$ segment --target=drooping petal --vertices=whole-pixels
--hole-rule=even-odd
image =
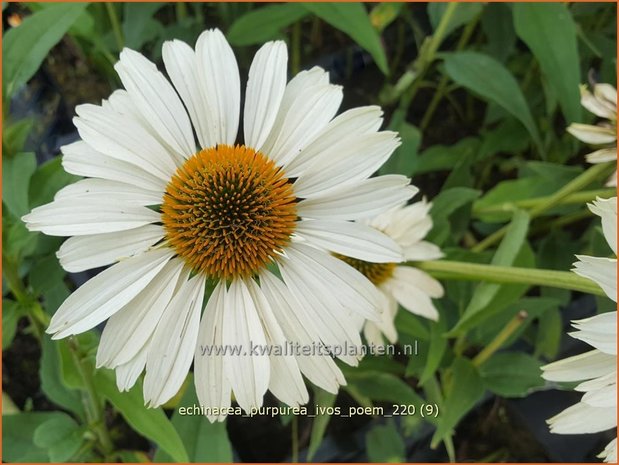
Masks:
[[[580,381],[606,375],[616,369],[616,357],[612,355],[602,352],[596,349],[588,352],[560,360],[541,367],[543,371],[542,376],[545,380],[560,382]]]
[[[574,263],[572,271],[579,275],[590,279],[598,284],[610,299],[617,303],[617,260],[608,258],[577,255],[579,261]]]
[[[601,217],[603,233],[605,238],[615,255],[617,254],[617,197],[613,197],[608,199],[597,198],[593,203],[589,204],[589,209],[595,214]]]

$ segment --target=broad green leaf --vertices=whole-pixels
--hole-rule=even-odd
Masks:
[[[19,218],[29,212],[28,191],[31,177],[36,168],[36,159],[34,153],[19,153],[11,157],[3,156],[2,161],[2,199],[8,210],[17,218]]]
[[[128,3],[123,3],[123,18],[122,29],[124,37],[125,46],[134,49],[139,50],[145,43],[154,38],[154,35],[146,33],[148,24],[153,22],[158,23],[153,19],[153,15],[167,3],[160,2],[152,2]],[[151,27],[150,31],[155,31]]]
[[[463,159],[474,160],[478,152],[480,143],[479,139],[471,137],[467,137],[450,146],[440,145],[434,145],[420,153],[414,168],[413,174],[417,175],[429,172],[445,170],[451,171],[458,162]]]
[[[515,29],[518,35],[529,47],[537,59],[542,71],[556,95],[559,103],[568,122],[576,122],[581,120],[581,109],[579,91],[578,87],[581,81],[576,29],[567,5],[560,3],[515,3],[513,9]]]
[[[539,319],[538,330],[535,345],[535,352],[551,360],[555,358],[559,350],[562,336],[563,336],[563,321],[559,309],[555,308],[544,313]]]
[[[380,169],[380,174],[385,174],[389,173],[396,174],[401,174],[409,176],[413,173],[417,160],[417,154],[421,141],[422,135],[418,128],[404,121],[397,129],[399,133],[402,143],[394,152],[387,161]]]
[[[507,232],[500,244],[492,260],[491,264],[497,266],[511,266],[525,243],[529,225],[529,215],[525,212],[520,210],[516,210]],[[489,306],[502,288],[502,286],[498,284],[482,282],[477,286],[469,304],[465,310],[463,315],[456,325],[449,333],[452,336],[460,333],[471,326],[471,321],[475,318],[479,318],[479,314],[485,311]]]
[[[487,389],[503,397],[522,397],[528,394],[532,388],[543,386],[544,382],[540,375],[541,373],[541,364],[538,360],[527,354],[522,352],[498,352],[483,364],[479,367],[480,374]]]
[[[30,207],[33,208],[51,202],[58,191],[62,188],[80,179],[79,177],[66,172],[62,166],[62,158],[58,156],[40,165],[33,174],[31,180],[29,190]]]
[[[483,382],[477,370],[469,360],[465,358],[456,358],[451,368],[452,373],[449,392],[446,395],[446,399],[439,415],[437,428],[431,442],[432,449],[437,446],[439,442],[450,436],[452,430],[466,413],[480,400],[484,393]]]
[[[356,392],[362,396],[374,401],[393,402],[399,404],[409,404],[419,406],[423,401],[419,395],[407,384],[399,378],[393,375],[388,373],[367,371],[363,372],[352,370],[346,370],[346,377],[348,384],[344,389]]]
[[[2,230],[3,244],[3,255],[17,261],[22,258],[29,256],[35,252],[39,240],[43,235],[38,232],[30,232],[21,220],[10,214],[8,209],[3,211],[3,226]]]
[[[488,3],[485,9],[481,21],[481,26],[489,43],[485,47],[486,52],[501,62],[505,62],[514,50],[516,42],[516,34],[514,29],[511,9],[508,5],[500,3]]]
[[[400,463],[406,461],[406,448],[403,440],[392,419],[384,425],[376,425],[366,434],[366,449],[369,462],[374,463]]]
[[[480,196],[481,192],[477,190],[465,187],[455,187],[442,190],[432,201],[433,205],[430,213],[433,220],[433,227],[425,239],[442,247],[451,238],[451,243],[455,243],[459,242],[459,236],[469,227],[470,211],[471,211],[470,204]]]
[[[60,265],[57,257],[53,255],[43,257],[35,262],[29,274],[29,280],[34,292],[37,294],[43,294],[54,288],[56,286],[63,282],[64,277],[66,273]]]
[[[503,64],[488,55],[471,51],[463,51],[443,54],[445,67],[445,71],[454,82],[472,91],[488,101],[495,103],[515,117],[525,126],[541,152],[542,148],[540,136],[524,96],[516,80]]]
[[[349,36],[361,47],[370,53],[379,69],[387,76],[389,71],[386,55],[379,35],[373,26],[363,3],[303,3],[302,5],[310,11],[334,27],[345,33]]]
[[[15,122],[7,124],[3,129],[2,139],[3,147],[3,156],[13,156],[18,153],[23,151],[26,140],[34,124],[34,120],[30,118],[26,118]]]
[[[59,349],[59,344],[51,340],[49,335],[45,335],[42,339],[41,344],[41,349],[42,353],[39,371],[39,375],[41,382],[41,388],[49,400],[62,407],[77,414],[81,418],[85,418],[84,408],[81,394],[76,390],[70,388],[63,382],[61,361]]]
[[[453,15],[446,26],[443,37],[447,37],[452,32],[458,28],[466,24],[475,18],[483,10],[483,3],[458,3]],[[428,13],[433,30],[436,31],[450,2],[430,2],[427,7]]]
[[[381,32],[398,17],[402,8],[405,3],[393,2],[377,3],[372,9],[369,16],[372,24],[379,32]]]
[[[447,338],[443,336],[446,331],[447,325],[445,318],[444,312],[440,312],[441,315],[438,321],[434,322],[430,322],[430,330],[431,336],[428,350],[428,354],[424,368],[419,380],[420,385],[422,385],[431,377],[432,377],[438,368],[447,348]]]
[[[25,19],[21,25],[6,32],[3,37],[3,84],[4,94],[9,97],[30,79],[38,69],[52,47],[58,43],[67,31],[84,10],[87,5],[86,3],[59,3],[52,7],[46,8]]]
[[[314,391],[314,404],[323,408],[322,412],[316,412],[315,418],[313,419],[309,445],[308,449],[307,460],[311,461],[318,449],[322,441],[331,416],[328,412],[329,408],[333,407],[336,399],[336,395],[327,392],[315,386]]]
[[[67,461],[76,454],[83,442],[83,437],[84,431],[72,418],[65,416],[49,419],[37,427],[33,436],[33,441],[36,446],[47,450],[50,461],[55,463]]]
[[[426,322],[422,322],[420,318],[406,311],[397,311],[394,323],[400,336],[399,340],[402,340],[404,335],[414,339],[428,340],[431,337]]]
[[[8,462],[49,462],[49,457],[47,451],[43,448],[38,447],[34,443],[34,435],[37,428],[49,420],[68,417],[65,413],[59,412],[27,412],[11,415],[3,415],[2,420],[2,443],[3,461]]]
[[[154,442],[177,462],[189,462],[189,457],[179,435],[161,408],[153,409],[145,407],[142,395],[142,383],[138,382],[129,392],[119,392],[110,372],[106,370],[97,370],[94,377],[99,393],[109,400],[135,431]]]
[[[196,395],[192,379],[187,379],[189,386],[171,418],[171,424],[182,439],[190,461],[196,463],[216,463],[231,462],[233,458],[231,445],[227,433],[225,421],[212,423],[202,413],[181,415],[178,408],[188,408],[190,413],[192,407],[200,404]],[[158,448],[154,462],[170,462],[173,457]]]
[[[15,335],[18,321],[21,315],[20,305],[15,301],[7,299],[2,299],[2,350],[3,350],[10,346]]]
[[[305,17],[308,13],[306,9],[299,4],[291,3],[282,3],[280,4],[270,5],[261,7],[247,13],[237,19],[232,25],[226,35],[231,44],[238,46],[260,44],[266,41],[274,39],[280,34],[281,30]]]

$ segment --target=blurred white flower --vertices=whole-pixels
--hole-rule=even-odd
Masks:
[[[585,319],[571,322],[577,331],[569,334],[594,347],[594,350],[549,364],[543,367],[543,378],[550,381],[561,382],[569,382],[582,381],[574,389],[585,393],[581,401],[548,420],[552,433],[563,434],[593,433],[617,427],[617,312],[613,311]],[[574,264],[574,272],[595,281],[613,301],[617,303],[617,259],[583,256],[576,256],[580,260]],[[589,206],[592,211],[601,217],[604,236],[616,257],[617,249],[617,197],[609,199],[598,199]],[[615,438],[599,456],[607,462],[616,462],[617,453],[616,449],[617,443]]]
[[[302,375],[333,394],[346,381],[329,354],[289,356],[250,353],[252,346],[280,346],[289,343],[358,346],[361,341],[352,316],[378,320],[382,297],[369,280],[328,253],[345,251],[358,259],[390,262],[402,260],[401,248],[387,236],[355,220],[376,215],[406,201],[417,191],[405,176],[389,175],[369,179],[400,143],[396,133],[378,130],[382,123],[382,110],[374,106],[351,109],[335,118],[342,99],[342,87],[330,84],[328,73],[317,67],[300,73],[287,83],[287,51],[284,41],[268,42],[257,52],[250,67],[243,113],[243,143],[236,146],[241,110],[241,89],[238,65],[232,50],[220,30],[206,30],[199,38],[195,49],[177,39],[163,44],[163,60],[171,82],[144,55],[125,48],[115,68],[126,90],[117,90],[101,105],[79,105],[74,121],[82,140],[64,147],[63,167],[70,173],[88,177],[59,191],[52,203],[36,208],[23,218],[29,230],[70,237],[57,253],[63,267],[71,273],[114,264],[76,290],[57,310],[47,331],[56,339],[87,331],[108,319],[97,354],[97,365],[116,369],[119,389],[128,390],[145,369],[144,399],[151,406],[161,405],[177,393],[193,362],[198,399],[205,408],[228,408],[232,392],[244,411],[261,406],[267,388],[292,407],[309,401]],[[202,314],[207,279],[214,283],[213,291]],[[342,353],[338,357],[355,366],[360,356]],[[241,347],[243,355],[219,352],[215,348]],[[201,351],[204,346],[214,348],[208,355]]]
[[[397,333],[394,323],[399,304],[412,313],[436,321],[439,315],[431,299],[443,297],[443,288],[439,282],[424,272],[411,266],[399,265],[395,262],[372,263],[343,255],[338,257],[357,269],[376,285],[383,295],[383,310],[379,321],[364,321],[363,326],[364,336],[369,344],[383,345],[383,335],[391,343],[397,342]],[[400,206],[363,222],[393,239],[404,251],[404,260],[418,261],[439,259],[444,255],[436,245],[423,240],[432,227],[432,219],[429,214],[432,204],[424,199],[407,206]]]
[[[580,87],[581,97],[581,104],[589,111],[595,115],[606,120],[595,125],[573,123],[566,129],[575,137],[588,144],[602,147],[586,156],[587,162],[595,164],[617,160],[617,91],[611,84],[594,84],[593,89],[593,95],[584,84]],[[615,172],[607,182],[607,186],[617,186],[617,172]]]

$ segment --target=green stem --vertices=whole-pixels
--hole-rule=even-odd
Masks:
[[[480,366],[494,354],[524,322],[528,316],[527,311],[521,311],[511,320],[508,323],[496,336],[488,345],[473,358],[472,363],[476,366]]]
[[[114,447],[108,432],[103,415],[102,404],[95,387],[90,368],[85,365],[84,361],[80,356],[78,352],[78,348],[75,340],[69,340],[68,345],[73,359],[84,384],[88,397],[88,407],[86,411],[90,425],[98,437],[103,455],[107,456],[113,452]]]
[[[532,219],[538,216],[562,202],[565,198],[574,193],[580,191],[594,181],[601,178],[609,175],[611,171],[615,169],[615,161],[606,163],[593,165],[588,169],[577,177],[568,183],[552,195],[547,197],[533,208],[529,212]],[[475,252],[480,252],[500,241],[505,235],[509,226],[506,225],[501,228],[474,246],[471,250]]]
[[[416,262],[409,262],[409,264],[427,272],[433,276],[440,279],[483,281],[502,284],[527,284],[533,286],[544,286],[571,290],[603,296],[605,295],[601,288],[594,282],[571,272],[550,270],[500,266],[443,260],[436,261]]]
[[[502,203],[497,205],[492,205],[485,207],[473,207],[473,214],[476,216],[483,214],[494,213],[511,212],[517,209],[532,209],[536,208],[540,205],[546,203],[550,198],[550,196],[539,197]],[[592,201],[599,197],[606,198],[616,195],[616,189],[607,188],[605,189],[600,189],[577,192],[566,196],[557,203],[557,205],[582,204]]]
[[[122,50],[124,46],[124,39],[120,24],[115,8],[114,4],[107,2],[105,4],[108,15],[112,28],[115,39],[119,50]]]

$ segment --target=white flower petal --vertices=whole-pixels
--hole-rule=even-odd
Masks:
[[[115,112],[111,109],[89,104],[76,106],[77,117],[72,120],[83,140],[96,150],[110,157],[135,165],[165,181],[167,181],[176,170],[176,161],[172,155],[136,121],[132,118]]]
[[[426,273],[418,269],[408,266],[397,266],[394,271],[394,278],[399,281],[409,283],[415,286],[425,294],[432,298],[441,298],[444,294],[444,290],[441,284],[436,280]]]
[[[587,90],[586,86],[580,86],[581,99],[580,101],[582,106],[595,115],[602,118],[611,119],[616,118],[616,98],[610,106],[603,97],[599,98]],[[599,85],[593,88],[598,90],[596,93],[600,94],[600,90]],[[616,90],[615,92],[615,98],[616,96]]]
[[[244,110],[244,139],[245,145],[254,148],[262,147],[273,127],[286,87],[287,63],[288,57],[286,45],[283,41],[267,42],[260,48],[253,59],[249,72]]]
[[[617,254],[617,196],[607,199],[603,199],[598,197],[596,201],[588,205],[590,210],[595,214],[601,217],[602,223],[602,227],[604,236],[615,255]]]
[[[127,363],[132,359],[151,338],[164,311],[172,298],[175,288],[179,282],[183,268],[183,261],[177,258],[169,261],[144,289],[130,301],[119,311],[110,317],[102,333],[96,357],[97,367],[105,366],[111,368]]]
[[[584,403],[580,402],[569,407],[547,421],[549,423],[551,432],[557,434],[573,434],[594,433],[612,428],[617,425],[617,418],[616,409],[593,407]]]
[[[174,254],[170,249],[160,249],[147,252],[123,261],[107,269],[88,281],[70,295],[52,317],[51,322],[46,332],[53,334],[52,339],[58,339],[89,330],[108,318],[119,310],[144,289],[148,284],[161,270]]]
[[[231,405],[231,387],[228,379],[224,372],[224,356],[221,352],[223,348],[223,326],[224,322],[226,285],[225,281],[220,281],[213,291],[208,301],[201,320],[197,344],[194,357],[194,380],[197,396],[201,405],[208,408],[216,408],[225,409]],[[208,415],[209,421],[223,421],[227,415],[220,415],[216,416]]]
[[[163,193],[166,186],[166,182],[155,176],[132,164],[109,157],[95,150],[83,141],[78,141],[60,148],[63,154],[62,165],[67,172],[72,174],[121,182],[137,186],[150,191],[158,191]]]
[[[398,338],[398,334],[394,322],[398,307],[397,301],[388,293],[383,293],[385,302],[383,308],[379,321],[375,322],[367,321],[364,326],[364,334],[368,343],[373,343],[377,345],[383,345],[381,334],[385,336],[390,343],[394,344]],[[378,336],[375,332],[378,331]]]
[[[617,438],[615,438],[605,447],[604,451],[596,457],[601,458],[607,463],[617,463]]]
[[[240,111],[240,79],[238,67],[233,51],[222,33],[216,28],[202,33],[198,39],[196,45],[197,71],[198,81],[201,85],[202,93],[206,101],[209,114],[209,143],[222,143],[234,146],[238,131]]]
[[[437,310],[434,306],[430,297],[425,290],[420,289],[415,282],[413,282],[405,271],[409,267],[397,267],[392,278],[383,284],[383,287],[391,293],[400,304],[404,308],[412,313],[435,321],[438,320],[439,315]]]
[[[71,199],[77,197],[96,201],[101,200],[106,200],[111,203],[117,203],[126,205],[143,206],[160,205],[162,202],[162,193],[157,191],[146,190],[138,186],[120,182],[93,178],[91,179],[84,179],[66,186],[56,193],[54,200],[67,199]]]
[[[266,154],[280,166],[284,166],[313,141],[320,132],[335,115],[341,103],[343,95],[341,87],[329,84],[317,84],[302,89],[294,97],[288,106],[285,95],[271,132],[260,151]],[[287,87],[286,93],[290,93]]]
[[[342,141],[349,143],[355,141],[357,137],[366,134],[375,133],[382,124],[382,110],[377,106],[367,106],[350,109],[339,115],[331,121],[317,136],[314,140],[285,166],[286,173],[290,177],[299,177],[310,166],[314,163],[315,158],[335,145]]]
[[[422,241],[415,244],[404,247],[404,255],[406,260],[420,261],[429,260],[434,260],[442,258],[444,255],[439,247],[434,244],[424,241]]]
[[[581,141],[590,144],[594,145],[607,144],[616,141],[616,134],[612,129],[604,127],[584,124],[576,123],[572,123],[567,129],[568,132]]]
[[[617,303],[617,259],[612,259],[600,257],[596,257],[577,255],[579,261],[574,263],[572,271],[581,276],[591,279],[599,285],[610,299]]]
[[[309,402],[309,395],[301,375],[298,364],[292,354],[284,352],[287,341],[274,315],[270,304],[258,284],[253,280],[249,280],[248,288],[264,327],[266,341],[272,350],[279,348],[283,354],[272,353],[269,358],[270,362],[270,375],[269,390],[281,401],[290,406],[298,406]]]
[[[305,198],[322,194],[331,189],[352,184],[368,177],[380,168],[400,144],[400,140],[395,132],[387,131],[360,135],[353,140],[343,139],[340,144],[335,144],[314,157],[314,161],[295,182],[294,187],[297,197]]]
[[[145,344],[133,358],[126,363],[119,366],[115,369],[116,377],[116,383],[119,391],[124,392],[129,391],[135,384],[140,375],[144,371],[149,345]]]
[[[396,175],[386,175],[365,180],[354,185],[331,191],[323,196],[318,196],[303,200],[298,203],[298,214],[302,217],[319,219],[350,220],[371,217],[412,197],[418,192],[417,188],[409,184],[409,179],[404,176]]]
[[[251,354],[251,347],[256,346],[266,347],[266,338],[257,311],[256,306],[245,283],[239,279],[233,280],[225,297],[226,317],[223,324],[223,342],[224,346],[240,347],[243,354],[229,357],[224,363],[224,372],[229,380],[238,403],[245,412],[249,412],[253,408],[259,408],[262,404],[264,395],[269,385],[270,373],[270,364],[267,354]]]
[[[273,313],[285,335],[286,339],[302,347],[310,347],[321,342],[318,332],[309,316],[290,292],[281,280],[268,271],[263,271],[260,276],[261,288],[271,306]],[[297,356],[297,363],[302,372],[312,383],[333,394],[337,393],[339,386],[346,384],[341,371],[330,356],[311,353],[312,354]]]
[[[615,87],[609,84],[603,83],[594,85],[593,89],[595,97],[605,102],[610,107],[615,109],[615,113],[616,115],[617,95],[617,91]]]
[[[541,367],[543,371],[542,376],[545,380],[560,382],[566,382],[586,380],[606,375],[616,370],[616,357],[612,355],[604,353],[596,349],[588,352],[560,360]]]
[[[316,245],[330,251],[362,260],[378,263],[399,262],[403,260],[403,255],[400,247],[388,236],[375,229],[359,223],[340,221],[318,220],[309,220],[296,223],[295,233]]]
[[[144,252],[163,238],[164,234],[163,228],[158,225],[147,225],[125,231],[70,237],[62,244],[56,255],[65,271],[75,273],[94,268],[102,267]]]
[[[200,316],[205,286],[205,278],[199,274],[183,283],[165,309],[152,337],[151,347],[148,354],[146,365],[146,375],[144,381],[144,401],[150,407],[156,407],[166,402],[176,394],[182,385],[187,375],[192,362],[198,336]]]
[[[154,64],[138,52],[125,48],[120,55],[120,61],[114,66],[128,94],[145,121],[149,124],[153,131],[160,135],[174,152],[181,156],[187,157],[193,155],[196,151],[191,125],[189,119],[181,101],[172,86]]]
[[[28,229],[32,231],[41,231],[48,235],[57,236],[87,235],[120,231],[132,229],[152,223],[160,221],[160,214],[145,207],[129,205],[117,205],[104,200],[95,200],[80,198],[55,200],[51,203],[35,208],[28,214],[22,217]]]
[[[608,148],[603,148],[590,153],[586,155],[586,159],[588,163],[596,164],[608,162],[617,160],[617,147],[612,147]]]

